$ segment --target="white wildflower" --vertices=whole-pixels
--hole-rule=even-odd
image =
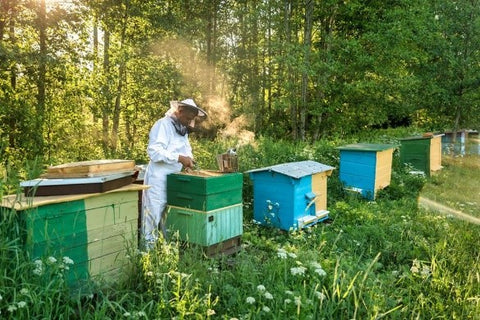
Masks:
[[[313,268],[318,269],[318,268],[322,268],[321,264],[315,261],[312,261],[310,264]]]
[[[316,273],[320,276],[326,276],[326,272],[321,268],[317,268],[316,270],[315,268],[315,273]]]
[[[269,313],[271,311],[269,307],[267,306],[263,306],[262,309],[264,312]]]
[[[298,266],[300,267],[292,267],[290,270],[291,274],[294,275],[304,275],[304,274],[306,270],[306,268],[302,266]]]
[[[295,305],[299,306],[303,303],[301,303],[301,298],[300,296],[296,297],[298,296],[294,297],[294,301]]]
[[[265,286],[260,284],[260,285],[257,286],[257,290],[261,292],[264,292],[266,290]]]
[[[51,264],[53,264],[57,262],[57,259],[55,257],[51,256],[49,257],[48,258],[48,262]]]
[[[286,304],[289,304],[293,301],[291,299],[287,298],[284,300],[285,305]]]
[[[426,265],[423,265],[422,267],[422,271],[420,272],[422,276],[428,277],[430,275],[431,271],[430,267]]]
[[[130,317],[131,315],[131,313],[130,312],[126,312],[122,315],[125,317]]]
[[[254,304],[255,302],[255,298],[250,296],[246,298],[246,302],[249,304]]]
[[[265,292],[264,296],[267,300],[271,300],[273,299],[273,295],[269,292]]]
[[[74,263],[74,261],[70,258],[68,256],[64,256],[63,259],[63,263],[67,265],[73,265]]]
[[[208,309],[207,312],[207,316],[211,316],[216,314],[215,310],[211,309]]]
[[[27,295],[29,292],[30,291],[26,288],[22,288],[20,291],[20,294],[23,295]]]
[[[17,306],[15,305],[9,305],[7,310],[10,312],[13,312],[17,310]]]
[[[289,290],[287,290],[286,289],[285,294],[289,295],[293,295],[293,292]]]
[[[412,263],[412,268],[411,266],[410,270],[412,273],[417,273],[419,272],[420,262],[416,259],[414,259]]]
[[[148,271],[147,273],[146,271],[146,276],[151,277],[153,276],[153,272],[152,271]]]
[[[17,304],[18,308],[20,308],[20,309],[25,307],[26,306],[26,302],[24,301],[19,301]]]
[[[136,316],[139,317],[145,317],[147,316],[145,312],[143,311],[138,311],[137,313],[136,311]]]
[[[324,293],[323,292],[315,291],[315,296],[321,301],[323,301],[326,297]]]
[[[40,275],[43,273],[43,269],[42,267],[38,267],[34,269],[33,272],[34,274],[39,276]]]
[[[288,256],[294,259],[298,257],[297,256],[295,253],[288,253]]]
[[[277,256],[282,259],[287,259],[287,252],[284,250],[286,249],[280,248],[277,251]]]

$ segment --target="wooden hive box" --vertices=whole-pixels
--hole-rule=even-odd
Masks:
[[[243,211],[242,202],[234,205],[209,211],[201,211],[182,207],[168,206],[167,221],[166,225],[170,233],[178,233],[180,239],[189,243],[193,243],[205,247],[211,246],[242,235],[243,231]]]
[[[3,213],[7,210],[14,210],[21,227],[24,231],[23,238],[25,249],[32,260],[52,256],[58,259],[66,256],[73,260],[74,264],[70,268],[66,275],[67,284],[73,288],[78,288],[90,280],[97,280],[116,281],[123,273],[118,271],[127,264],[126,256],[128,245],[132,248],[137,248],[138,218],[138,191],[145,187],[138,185],[132,184],[115,190],[103,193],[37,197],[28,197],[11,195],[3,198],[1,206]]]
[[[237,204],[242,202],[243,173],[222,173],[214,171],[195,171],[190,173],[178,173],[167,175],[167,201],[168,205],[192,209],[202,211],[209,211]]]
[[[341,181],[347,189],[361,193],[366,199],[374,200],[377,191],[386,187],[390,184],[391,178],[391,172],[393,156],[395,145],[387,144],[376,144],[358,143],[337,147],[340,151],[340,167],[339,176]]]
[[[423,173],[428,176],[442,168],[441,162],[442,156],[442,138],[443,134],[431,135],[411,137],[400,139],[401,144],[400,147],[400,161],[403,163],[408,163],[412,165],[414,169]]]
[[[254,218],[256,222],[266,226],[270,226],[289,231],[304,228],[328,218],[327,201],[327,178],[335,168],[313,161],[300,161],[280,164],[248,171],[253,182],[254,198]]]

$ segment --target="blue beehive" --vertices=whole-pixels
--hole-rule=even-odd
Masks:
[[[384,188],[390,184],[393,153],[395,145],[385,144],[377,144],[357,143],[339,147],[340,153],[340,171],[339,173],[340,179],[347,189],[360,193],[366,198],[371,200],[375,199],[376,191]]]
[[[314,161],[302,161],[298,162],[286,163],[248,171],[253,182],[254,196],[254,219],[259,223],[263,225],[271,226],[285,230],[292,230],[304,228],[327,218],[329,213],[326,209],[327,195],[327,176],[330,175],[334,168]]]

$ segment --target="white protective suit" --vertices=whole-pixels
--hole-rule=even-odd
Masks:
[[[176,173],[182,171],[182,165],[178,160],[179,155],[187,156],[193,159],[192,150],[188,137],[188,133],[183,136],[176,131],[172,122],[171,109],[165,116],[154,124],[149,134],[149,141],[147,151],[150,160],[145,173],[144,184],[151,187],[143,191],[143,202],[142,215],[142,234],[146,243],[154,243],[158,238],[158,227],[160,227],[165,238],[166,235],[165,222],[165,211],[167,204],[167,175],[171,173]]]

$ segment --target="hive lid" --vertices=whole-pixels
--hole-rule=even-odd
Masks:
[[[132,176],[132,172],[126,173],[120,173],[94,177],[76,178],[64,178],[66,179],[59,178],[49,179],[41,178],[25,181],[20,182],[20,186],[23,187],[51,186],[58,185],[78,185],[91,184],[102,183],[130,176]]]
[[[93,160],[69,163],[48,167],[46,173],[42,175],[42,178],[46,178],[50,179],[57,178],[77,178],[101,176],[109,174],[129,172],[131,174],[135,168],[135,160],[111,159],[102,159],[100,160]]]
[[[404,138],[399,139],[400,141],[413,140],[423,140],[435,138],[440,137],[446,135],[444,134],[425,134],[421,136],[412,136]]]
[[[247,173],[255,173],[265,171],[275,172],[289,176],[297,179],[301,178],[305,176],[327,171],[331,171],[336,168],[310,160],[294,162],[279,164],[271,166],[247,171]]]
[[[382,151],[390,149],[397,147],[397,145],[389,144],[380,144],[362,143],[359,143],[355,144],[351,144],[343,146],[337,147],[337,149],[342,150],[363,151]]]

